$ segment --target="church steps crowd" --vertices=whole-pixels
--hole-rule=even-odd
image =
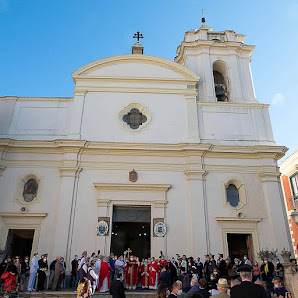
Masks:
[[[289,292],[283,287],[283,266],[277,258],[274,264],[264,258],[261,265],[257,263],[252,264],[246,255],[242,260],[236,258],[232,260],[228,256],[226,260],[221,253],[216,260],[212,254],[206,254],[204,264],[199,258],[195,259],[190,257],[176,255],[167,261],[163,255],[157,258],[140,259],[132,255],[122,255],[118,257],[112,254],[108,257],[93,253],[89,257],[85,250],[80,258],[76,255],[71,262],[71,288],[76,289],[77,297],[91,297],[96,292],[109,292],[114,297],[125,297],[124,289],[130,290],[143,289],[156,290],[156,297],[160,298],[181,296],[188,297],[242,297],[291,297]],[[58,257],[48,265],[47,254],[43,254],[38,261],[38,252],[35,252],[30,262],[28,256],[22,260],[17,256],[12,260],[9,256],[0,264],[1,282],[4,287],[4,291],[8,294],[15,291],[42,291],[46,289],[59,291],[64,287],[66,266],[63,257]],[[251,291],[255,291],[254,296],[246,296]]]

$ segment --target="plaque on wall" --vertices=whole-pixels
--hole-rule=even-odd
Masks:
[[[98,218],[97,231],[97,236],[108,236],[109,234],[109,230],[110,218],[108,217],[100,217]]]
[[[166,233],[166,226],[164,222],[164,218],[154,218],[153,221],[153,237],[164,237]]]

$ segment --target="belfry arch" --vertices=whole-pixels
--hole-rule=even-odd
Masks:
[[[225,62],[218,60],[213,63],[212,69],[213,67],[213,74],[214,84],[215,94],[217,101],[222,102],[227,102],[229,101],[229,97],[230,89],[228,77],[228,68]]]

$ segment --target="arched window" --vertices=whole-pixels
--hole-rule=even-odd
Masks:
[[[231,206],[235,208],[236,207],[239,205],[240,200],[239,196],[239,192],[237,188],[234,184],[229,184],[226,190],[226,193],[227,201]]]
[[[36,179],[30,178],[25,184],[23,190],[23,197],[24,201],[28,203],[32,202],[37,195],[38,185]]]
[[[215,93],[217,100],[218,101],[223,102],[227,102],[229,97],[228,96],[229,91],[228,88],[227,65],[224,62],[220,61],[215,61],[213,64],[213,71],[214,83]]]

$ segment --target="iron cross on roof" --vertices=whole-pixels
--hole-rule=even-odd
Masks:
[[[142,34],[138,31],[138,32],[134,34],[133,38],[137,38],[137,41],[138,43],[140,38],[144,38]]]

